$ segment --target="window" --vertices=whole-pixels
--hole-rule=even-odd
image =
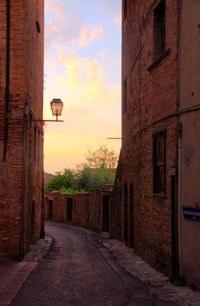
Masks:
[[[40,135],[40,131],[38,130],[37,145],[37,163],[39,166],[40,158],[40,139],[41,139]]]
[[[165,11],[166,9],[165,0],[161,0],[159,4],[157,6],[154,11],[154,55],[155,59],[159,57],[165,50]]]
[[[33,147],[34,153],[34,162],[36,162],[37,154],[37,129],[34,125],[34,149]]]
[[[127,1],[129,0],[123,0],[123,19],[125,20],[127,16]]]
[[[164,132],[156,133],[153,137],[153,193],[156,194],[165,194],[166,188],[166,131],[162,131]]]
[[[126,181],[124,184],[124,209],[123,214],[124,212],[124,240],[127,245],[128,241],[128,187]]]
[[[123,113],[125,114],[127,111],[127,89],[128,91],[127,84],[127,78],[125,78],[123,82],[123,100],[122,98],[123,102],[122,100],[123,106]]]
[[[37,19],[36,21],[36,27],[37,33],[40,33],[41,32],[40,25],[39,21]]]

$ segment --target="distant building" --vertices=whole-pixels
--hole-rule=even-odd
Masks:
[[[123,0],[122,41],[122,133],[123,137],[120,164],[116,180],[117,184],[114,188],[114,200],[111,210],[112,236],[120,236],[129,246],[134,247],[137,253],[157,269],[175,278],[183,274],[192,286],[200,288],[200,263],[198,255],[200,251],[200,184],[200,58],[200,1],[190,0],[135,0]]]
[[[44,207],[45,215],[45,219],[65,223],[82,226],[94,231],[101,232],[109,232],[110,226],[109,218],[110,214],[109,207],[110,209],[110,199],[112,192],[112,185],[108,184],[100,186],[101,188],[91,190],[88,192],[80,194],[73,194],[75,195],[65,194],[66,195],[61,194],[57,191],[50,192],[45,198],[45,209]]]
[[[44,186],[48,184],[48,182],[55,176],[53,174],[44,172]]]
[[[35,120],[42,119],[43,113],[43,61],[44,27],[44,1],[32,1],[28,0],[22,1],[17,1],[1,0],[0,3],[0,255],[14,256],[21,257],[27,252],[31,243],[33,243],[40,237],[43,195],[43,126],[41,122]]]

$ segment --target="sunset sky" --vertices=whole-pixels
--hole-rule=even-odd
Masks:
[[[52,119],[49,103],[54,98],[61,98],[64,104],[62,119],[65,123],[48,123],[45,127],[45,154],[44,159],[46,172],[55,172],[68,167],[72,168],[84,161],[84,155],[89,148],[97,149],[101,145],[105,145],[119,153],[121,144],[120,140],[108,140],[107,137],[121,137],[121,120],[120,116],[121,108],[121,30],[121,0],[45,0],[45,66],[44,119]]]

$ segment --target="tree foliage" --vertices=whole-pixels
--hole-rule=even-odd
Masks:
[[[85,166],[81,172],[78,178],[77,185],[79,189],[84,189],[87,191],[96,188],[98,188],[105,184],[113,184],[114,182],[115,174],[115,170],[111,169],[107,169],[102,166],[98,168],[94,168],[96,169],[86,166]]]
[[[48,193],[52,191],[58,191],[62,188],[66,188],[66,189],[74,187],[76,179],[75,180],[76,175],[76,172],[72,169],[67,168],[62,171],[56,173],[53,178],[49,181],[45,188],[45,193]]]
[[[99,149],[94,150],[90,148],[89,149],[85,156],[86,161],[85,164],[86,165],[92,168],[98,168],[103,167],[105,168],[112,169],[116,168],[118,160],[118,157],[114,151],[106,147],[108,146],[104,145],[103,145],[98,148]]]
[[[105,146],[100,146],[100,148],[96,150],[89,149],[86,155],[85,154],[86,160],[84,164],[83,164],[81,168],[77,168],[76,170],[67,168],[62,171],[56,173],[52,179],[48,182],[45,188],[45,193],[48,193],[52,191],[58,191],[63,194],[71,194],[82,193],[88,191],[92,189],[98,188],[105,184],[113,184],[115,177],[115,170],[117,163],[117,156],[114,151],[110,150]]]

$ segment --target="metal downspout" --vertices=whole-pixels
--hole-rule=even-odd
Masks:
[[[182,227],[181,216],[182,218],[181,211],[181,136],[182,130],[181,126],[180,115],[178,115],[177,118],[177,124],[181,131],[177,132],[177,169],[178,167],[177,176],[177,183],[178,189],[177,187],[178,215],[178,249],[179,257],[178,255],[179,263],[179,275],[183,274],[182,273]],[[177,110],[179,113],[180,107],[180,98],[181,100],[180,91],[180,87],[181,67],[181,33],[182,13],[182,5],[183,5],[181,1],[178,1],[178,9],[179,13],[178,20],[178,71],[177,92]]]
[[[9,112],[9,107],[10,87],[10,0],[7,0],[6,3],[6,78],[5,97],[5,104],[4,123],[4,136],[3,155],[3,162],[6,162],[7,157],[8,139]]]

